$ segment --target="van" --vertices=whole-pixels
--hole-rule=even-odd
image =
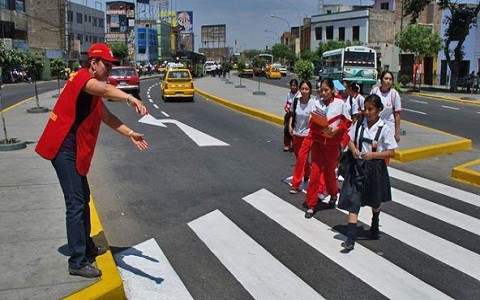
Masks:
[[[204,65],[204,74],[210,74],[212,69],[211,67],[216,63],[213,61],[206,61]]]

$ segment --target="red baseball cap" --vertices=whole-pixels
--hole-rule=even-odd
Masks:
[[[113,54],[109,46],[105,44],[101,43],[94,43],[90,48],[88,54],[88,59],[98,57],[104,60],[112,62],[118,62],[118,60],[117,59],[113,57]]]

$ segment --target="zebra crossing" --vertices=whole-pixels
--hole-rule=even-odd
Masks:
[[[356,282],[361,285],[365,285],[383,297],[391,299],[423,299],[478,298],[480,294],[480,255],[478,250],[471,249],[456,241],[411,224],[394,213],[382,212],[380,218],[382,237],[379,241],[357,242],[354,252],[344,253],[340,245],[346,238],[331,221],[325,221],[320,217],[305,219],[303,210],[288,194],[288,189],[281,197],[266,189],[259,189],[241,199],[255,216],[262,215],[279,229],[286,231],[295,241],[299,241],[334,266],[332,272],[345,272],[351,275],[352,283],[335,283],[344,288]],[[312,284],[312,279],[291,267],[291,262],[286,263],[273,251],[264,245],[258,236],[252,237],[236,222],[232,221],[227,212],[216,209],[191,221],[187,225],[220,263],[254,299],[328,299],[334,297],[331,290],[325,291],[320,284]],[[456,232],[472,236],[479,241],[480,220],[465,211],[458,211],[417,195],[392,187],[393,198],[397,210],[414,211],[434,219]],[[480,209],[480,196],[398,170],[389,167],[391,177],[432,192],[436,195],[448,196],[454,201],[465,202],[476,209]],[[369,225],[372,212],[369,207],[360,209],[359,222]],[[336,209],[327,213],[342,221],[336,223],[346,224],[346,212]],[[160,289],[168,287],[170,283],[166,280],[160,284]],[[158,277],[166,266],[158,266]],[[127,299],[143,299],[137,294]],[[174,270],[165,257],[168,270]],[[191,296],[185,291],[189,286],[183,288],[183,295]],[[119,266],[123,276],[124,270]]]

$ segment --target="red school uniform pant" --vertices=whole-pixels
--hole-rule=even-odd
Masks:
[[[300,183],[303,181],[304,177],[309,177],[311,172],[310,171],[310,164],[308,159],[312,142],[311,138],[294,135],[293,138],[293,145],[294,153],[296,157],[296,161],[293,174],[292,181],[292,189],[299,189]]]
[[[338,145],[324,145],[318,142],[313,142],[311,149],[311,157],[312,161],[311,166],[311,174],[309,184],[307,190],[306,202],[308,207],[313,209],[318,204],[318,193],[321,192],[322,186],[322,176],[324,176],[325,184],[327,192],[333,197],[336,198],[338,193],[338,187],[335,172],[335,168],[337,167],[339,155]]]

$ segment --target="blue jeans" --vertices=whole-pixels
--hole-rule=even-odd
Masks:
[[[68,244],[70,253],[69,264],[69,268],[78,269],[88,264],[87,255],[91,253],[94,246],[93,242],[90,236],[91,227],[90,220],[90,209],[89,207],[90,193],[89,185],[86,177],[79,174],[76,168],[76,152],[62,152],[60,151],[52,161],[53,167],[55,168],[64,195],[66,206],[66,227]]]

